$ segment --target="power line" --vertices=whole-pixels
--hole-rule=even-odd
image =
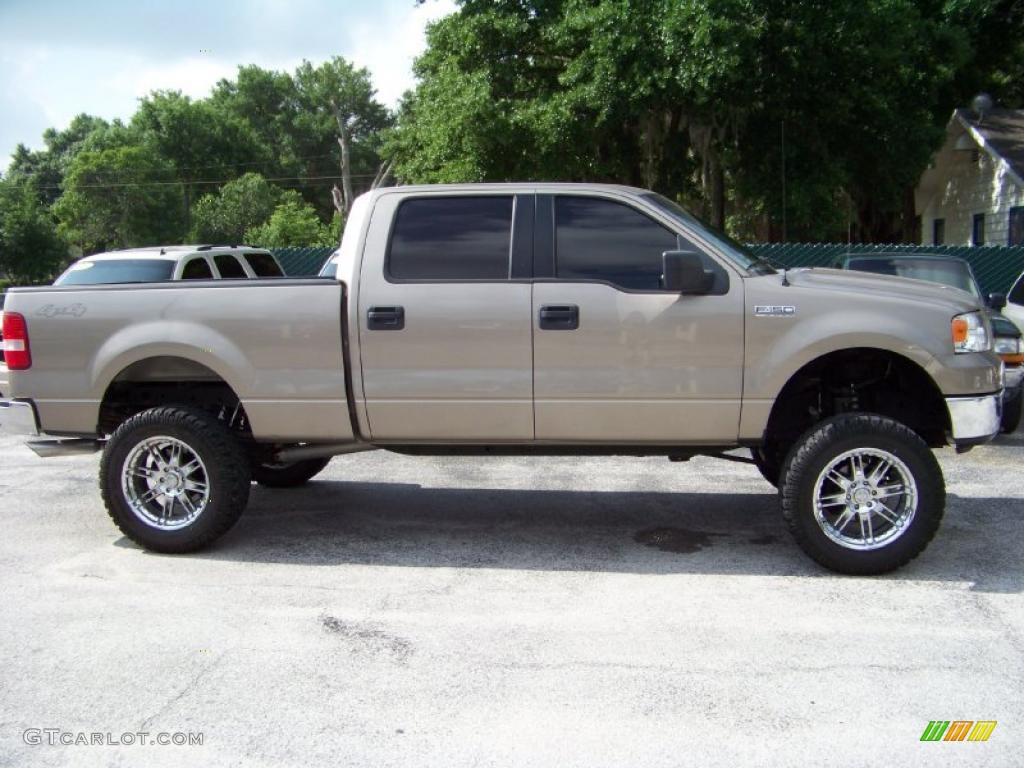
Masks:
[[[234,177],[229,179],[185,181],[180,180],[166,181],[136,181],[95,184],[80,184],[75,186],[76,190],[89,188],[104,189],[126,187],[189,185],[222,185],[238,179]],[[304,177],[272,177],[263,179],[268,182],[293,182],[299,186],[317,186],[309,182],[326,182],[340,181],[343,177],[339,175],[328,175],[326,176]],[[377,174],[353,174],[349,178],[376,178]],[[65,189],[63,185],[47,185],[37,187],[37,189]]]

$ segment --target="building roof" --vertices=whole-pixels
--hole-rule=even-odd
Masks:
[[[980,119],[974,111],[965,109],[957,109],[954,114],[954,120],[960,123],[981,147],[997,158],[1005,161],[1020,183],[1024,183],[1024,109],[993,109],[986,113],[984,119]]]

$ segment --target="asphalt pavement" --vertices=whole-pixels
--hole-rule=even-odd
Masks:
[[[1024,760],[1024,526],[1024,432],[961,456],[939,450],[949,495],[946,520],[931,547],[907,568],[886,577],[858,578],[829,574],[804,556],[783,526],[775,494],[752,466],[704,458],[676,464],[657,458],[413,458],[378,452],[338,457],[317,480],[298,490],[253,489],[249,510],[215,549],[188,556],[151,555],[120,536],[105,514],[96,485],[97,456],[39,459],[14,438],[0,437],[0,765],[7,766],[545,766],[800,766],[1021,765]],[[921,742],[932,720],[997,721],[986,742]],[[161,735],[202,744],[150,744]]]

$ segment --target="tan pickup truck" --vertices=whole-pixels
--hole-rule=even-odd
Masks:
[[[800,546],[819,563],[843,573],[880,573],[902,566],[922,551],[938,529],[945,502],[942,473],[930,448],[951,445],[963,450],[998,434],[1002,372],[986,319],[974,299],[957,290],[918,281],[830,270],[777,271],[655,193],[620,186],[536,184],[395,187],[366,194],[355,202],[336,261],[336,278],[14,288],[6,296],[3,329],[9,381],[1,383],[0,422],[9,431],[33,434],[40,455],[103,448],[99,482],[108,512],[125,535],[154,551],[183,552],[209,545],[232,526],[246,506],[251,481],[281,486],[304,483],[334,455],[377,448],[406,453],[651,455],[680,460],[747,447],[766,480],[779,488],[783,513]]]

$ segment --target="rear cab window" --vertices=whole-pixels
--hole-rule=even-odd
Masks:
[[[54,285],[80,285],[149,282],[157,282],[171,279],[174,270],[175,262],[169,259],[109,259],[111,260],[79,261],[72,265],[55,281]]]
[[[513,210],[513,195],[412,198],[404,201],[398,207],[390,236],[385,270],[391,281],[416,281],[507,280],[510,274]]]

